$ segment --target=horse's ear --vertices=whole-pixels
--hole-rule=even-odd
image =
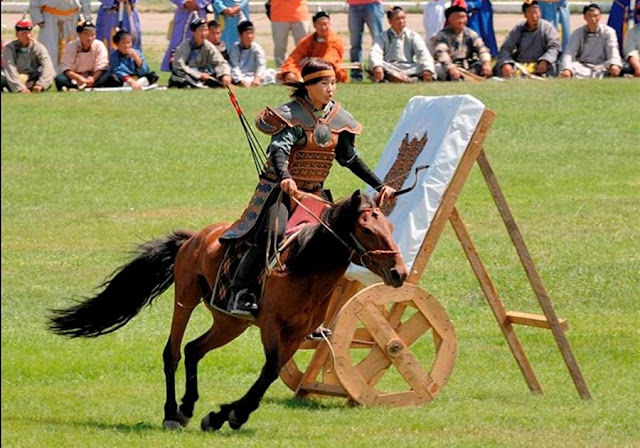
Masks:
[[[357,208],[355,209],[359,208],[359,207],[362,202],[362,194],[360,190],[359,189],[353,192],[351,199],[351,203],[352,207]]]

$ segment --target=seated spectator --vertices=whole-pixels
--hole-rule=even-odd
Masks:
[[[387,30],[377,36],[370,53],[370,68],[375,82],[381,82],[385,80],[404,83],[413,82],[419,79],[427,82],[432,81],[435,71],[433,58],[429,52],[423,39],[418,33],[406,28],[406,15],[402,7],[396,6],[386,13],[390,26]]]
[[[255,30],[251,21],[242,21],[238,26],[238,32],[240,37],[240,41],[235,43],[230,52],[231,74],[233,83],[245,87],[251,87],[275,83],[275,71],[267,68],[265,53],[262,47],[254,41],[255,35]]]
[[[344,43],[341,37],[331,29],[331,24],[329,15],[324,11],[319,11],[313,17],[313,24],[315,32],[303,38],[282,65],[280,76],[284,83],[297,82],[301,82],[301,69],[308,58],[315,57],[322,59],[332,64],[336,73],[336,78],[338,82],[347,82],[347,71],[340,67],[344,59]]]
[[[1,76],[1,88],[10,92],[31,93],[41,92],[48,89],[52,84],[55,74],[53,65],[45,46],[39,42],[35,41],[32,30],[33,26],[30,21],[22,19],[15,26],[17,39],[9,43],[4,49],[4,65]]]
[[[193,36],[182,42],[176,50],[172,67],[172,74],[169,81],[169,87],[175,87],[179,88],[192,87],[204,88],[209,87],[228,87],[232,82],[230,66],[222,55],[208,39],[208,29],[206,20],[198,18],[189,25]]]
[[[565,52],[561,60],[561,69],[560,76],[564,78],[574,77],[579,78],[601,78],[606,75],[616,77],[620,75],[622,65],[622,61],[619,50],[617,37],[614,29],[604,24],[600,24],[601,14],[600,7],[594,3],[583,7],[583,15],[586,25],[575,30],[572,34]]]
[[[226,44],[221,39],[222,32],[220,24],[216,20],[212,20],[208,22],[208,35],[207,39],[213,44],[227,61],[229,61],[229,54],[227,50]]]
[[[474,31],[466,26],[468,21],[466,9],[458,5],[447,8],[445,15],[448,25],[435,36],[435,54],[437,79],[442,80],[463,80],[459,67],[485,77],[490,77],[492,73],[490,50],[485,46],[481,37]]]
[[[87,20],[80,23],[77,27],[78,38],[68,44],[65,48],[61,64],[61,72],[55,79],[55,83],[58,90],[83,89],[89,87],[103,87],[109,75],[108,66],[109,62],[107,49],[103,43],[96,38],[96,27],[92,22]]]
[[[140,90],[157,82],[159,76],[151,70],[145,58],[141,52],[133,47],[133,37],[128,31],[120,30],[114,35],[113,40],[117,47],[111,54],[109,60],[109,77],[105,85],[109,87],[130,87],[134,90]]]
[[[527,73],[542,76],[556,76],[556,66],[561,47],[556,29],[551,23],[541,19],[541,12],[538,0],[534,0],[529,3],[522,3],[522,10],[526,20],[515,26],[509,33],[500,50],[496,67],[496,74],[505,78],[511,78],[519,71],[527,69]]]
[[[623,74],[628,75],[626,74],[632,75],[635,77],[640,77],[640,2],[636,1],[636,7],[635,11],[636,17],[636,24],[626,34],[624,46],[624,51],[625,63],[623,69]]]

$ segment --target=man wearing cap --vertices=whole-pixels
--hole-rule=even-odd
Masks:
[[[218,50],[208,39],[208,29],[206,20],[198,18],[191,23],[190,28],[193,37],[186,40],[176,49],[174,61],[172,65],[172,74],[169,81],[169,87],[225,87],[231,84],[232,79],[230,66]]]
[[[461,80],[462,78],[459,67],[485,77],[490,77],[492,72],[490,51],[485,45],[481,37],[474,31],[467,27],[467,11],[461,6],[455,5],[446,9],[445,14],[448,25],[435,36],[435,55],[437,79],[442,80]]]
[[[42,92],[50,87],[56,74],[46,48],[39,42],[35,42],[32,31],[33,27],[31,22],[23,19],[17,23],[15,27],[17,39],[9,43],[4,49],[4,66],[2,70],[1,81],[2,90],[6,89],[12,92],[29,93]]]
[[[275,83],[275,71],[272,69],[267,69],[266,57],[263,49],[255,40],[255,30],[252,22],[248,21],[243,21],[238,26],[238,30],[240,37],[240,41],[235,43],[230,52],[230,56],[231,74],[233,83],[245,87],[253,87],[265,84],[271,84]]]
[[[206,9],[212,0],[171,0],[175,7],[174,16],[169,25],[168,36],[170,36],[170,41],[162,61],[161,68],[162,71],[171,71],[171,61],[178,46],[191,37],[190,26],[193,21],[198,18],[206,18],[207,13]]]
[[[622,64],[617,37],[614,29],[604,24],[599,23],[601,18],[601,10],[597,4],[591,3],[583,8],[583,15],[586,25],[575,30],[570,39],[567,48],[561,60],[561,69],[560,76],[564,78],[601,78],[605,76],[616,77],[620,75]]]
[[[636,6],[635,10],[636,18],[636,25],[630,29],[625,36],[624,47],[625,64],[623,69],[623,73],[632,75],[635,77],[640,77],[640,2],[636,1]]]
[[[82,89],[89,87],[101,87],[105,82],[108,76],[108,51],[104,44],[96,38],[96,27],[92,22],[87,20],[80,23],[77,27],[78,39],[71,42],[66,46],[61,65],[61,72],[55,79],[57,90]]]
[[[341,37],[331,29],[331,24],[329,14],[324,11],[319,11],[313,17],[313,24],[315,32],[303,38],[282,65],[280,76],[285,83],[292,82],[298,82],[301,78],[301,68],[307,60],[312,57],[316,57],[324,60],[332,64],[336,73],[336,78],[338,82],[347,82],[347,74],[346,70],[340,67],[344,59],[344,43]]]
[[[419,79],[427,82],[432,81],[435,71],[433,58],[429,52],[422,37],[416,32],[406,28],[406,15],[402,7],[396,6],[386,13],[391,27],[377,37],[370,52],[370,68],[375,82],[381,82],[385,80],[402,83],[415,81]]]
[[[33,23],[40,27],[38,39],[46,48],[52,61],[55,70],[58,71],[60,62],[64,52],[64,47],[70,42],[76,39],[76,33],[75,29],[78,21],[91,18],[90,0],[29,0],[30,15]]]
[[[500,50],[496,67],[496,71],[498,75],[508,79],[513,77],[517,71],[526,69],[527,73],[542,76],[556,76],[556,65],[561,48],[556,29],[551,23],[541,19],[541,13],[538,0],[522,3],[522,11],[526,20],[516,25],[509,33]]]

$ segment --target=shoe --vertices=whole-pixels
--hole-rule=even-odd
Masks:
[[[237,292],[229,304],[228,311],[234,315],[255,317],[258,312],[257,297],[247,287]]]
[[[332,334],[332,330],[321,325],[315,330],[310,334],[307,337],[308,340],[313,340],[320,341],[331,336]]]

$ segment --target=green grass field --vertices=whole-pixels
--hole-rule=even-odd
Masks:
[[[445,231],[419,285],[437,297],[454,321],[460,351],[450,382],[430,405],[402,409],[350,408],[342,400],[317,398],[299,403],[280,380],[268,391],[261,407],[238,433],[225,427],[218,433],[201,433],[198,423],[204,414],[243,394],[257,377],[263,361],[257,329],[252,328],[231,345],[209,354],[200,364],[200,398],[191,427],[180,432],[162,430],[164,391],[161,354],[168,334],[173,302],[172,289],[120,331],[94,340],[64,340],[45,331],[47,310],[90,295],[101,281],[127,259],[133,245],[178,228],[198,229],[214,221],[235,219],[248,201],[256,179],[243,133],[224,91],[172,91],[137,94],[84,94],[2,95],[2,447],[190,447],[213,446],[264,447],[640,447],[640,339],[638,330],[640,181],[640,84],[632,80],[524,82],[403,86],[341,85],[337,97],[365,126],[357,145],[366,162],[375,165],[408,99],[415,95],[473,94],[498,114],[485,149],[560,317],[570,320],[569,340],[594,399],[584,402],[578,396],[550,332],[522,327],[516,328],[546,394],[531,396],[451,229]],[[508,309],[540,313],[478,168],[474,168],[457,205]],[[283,87],[238,91],[239,100],[250,118],[265,106],[287,100]],[[354,176],[337,166],[327,182],[338,198],[362,186]],[[209,314],[202,308],[196,311],[186,338],[192,340],[209,327]],[[178,370],[178,397],[182,396],[184,369]]]

